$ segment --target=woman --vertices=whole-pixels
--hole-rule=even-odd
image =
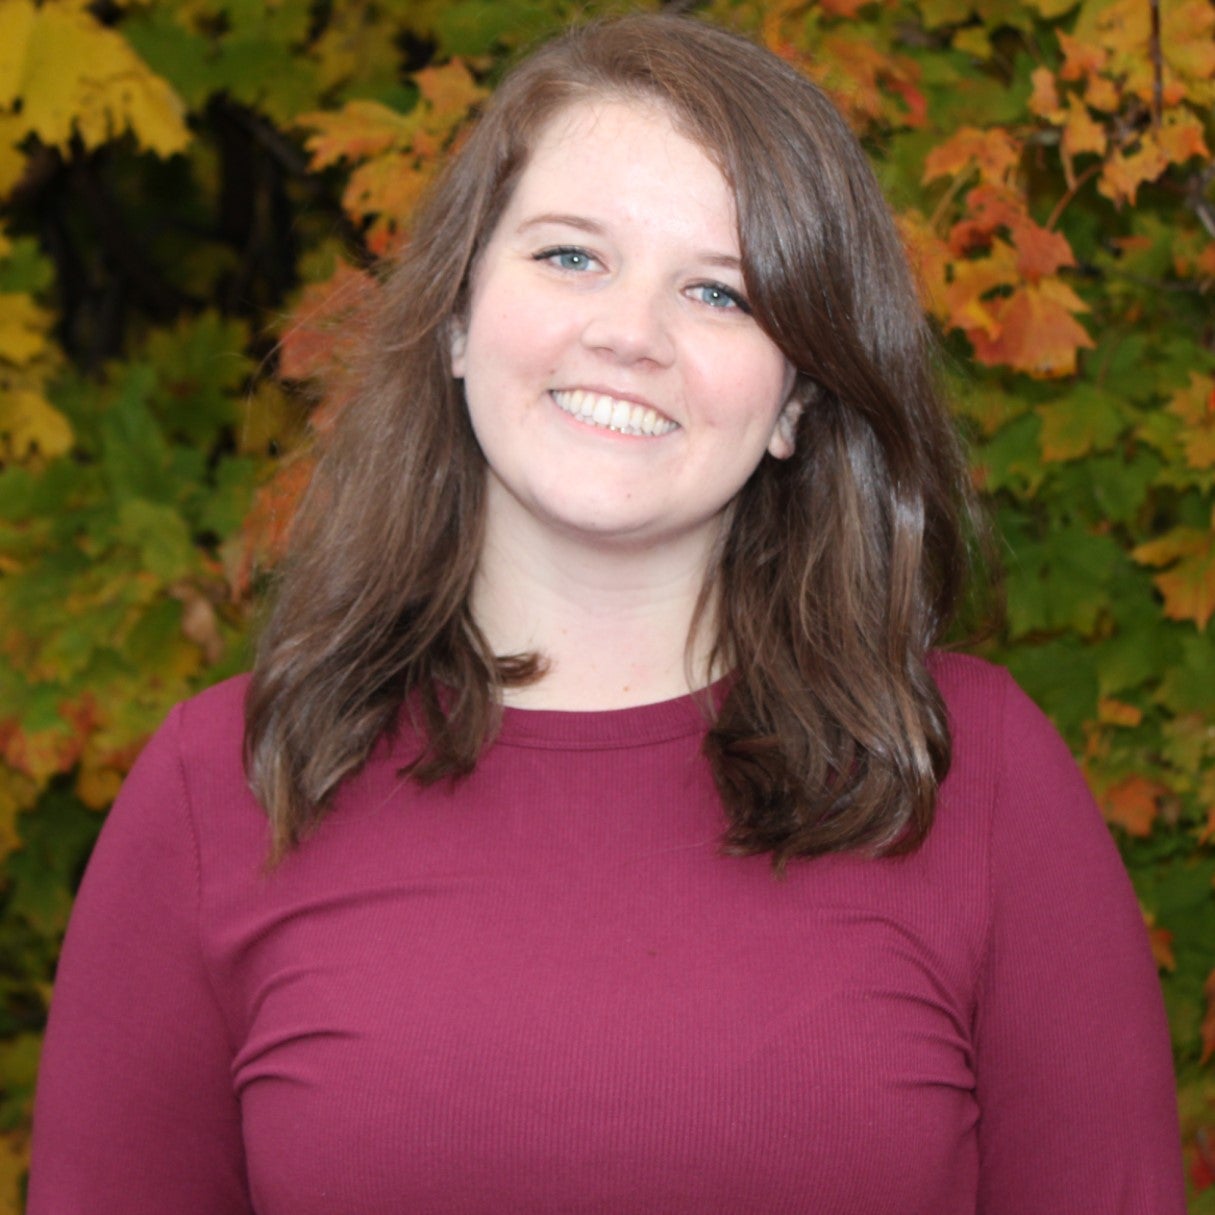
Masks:
[[[1059,738],[1004,675],[976,661],[930,654],[960,595],[970,506],[964,467],[929,372],[929,343],[892,224],[859,148],[822,94],[770,54],[688,19],[635,17],[579,30],[537,52],[507,80],[430,199],[389,285],[363,391],[317,473],[253,674],[182,705],[146,749],[109,821],[82,890],[59,977],[38,1100],[31,1212],[42,1212],[922,1212],[928,1215],[1181,1212],[1183,1204],[1165,1022],[1137,906],[1101,820]]]

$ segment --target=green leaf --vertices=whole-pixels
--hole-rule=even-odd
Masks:
[[[184,521],[173,507],[140,499],[127,499],[119,507],[119,534],[122,540],[138,550],[141,567],[166,584],[188,576],[196,563],[196,555],[190,534]]]

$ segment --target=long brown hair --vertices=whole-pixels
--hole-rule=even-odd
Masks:
[[[933,376],[932,345],[894,224],[863,152],[828,98],[793,68],[744,39],[689,17],[638,15],[580,27],[545,45],[507,77],[415,218],[412,240],[387,280],[358,400],[345,410],[296,522],[247,698],[246,763],[250,783],[271,818],[277,851],[294,845],[409,702],[427,747],[411,771],[422,783],[469,773],[492,738],[502,687],[542,676],[542,655],[495,656],[470,613],[470,592],[481,546],[485,467],[448,361],[451,325],[465,314],[471,272],[545,124],[574,101],[605,97],[657,101],[717,162],[735,192],[745,284],[755,318],[798,371],[803,408],[792,459],[763,461],[741,492],[701,596],[696,621],[714,620],[714,660],[736,674],[704,744],[727,814],[726,847],[736,852],[771,852],[776,862],[854,847],[885,853],[915,848],[927,833],[951,751],[946,711],[925,662],[954,614],[968,562],[966,537],[974,517],[965,463]]]

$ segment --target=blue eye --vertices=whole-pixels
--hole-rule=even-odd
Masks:
[[[745,299],[737,292],[719,283],[705,283],[696,285],[691,290],[695,298],[712,308],[726,310],[736,308],[749,315],[751,310]]]
[[[589,270],[596,260],[585,250],[575,247],[560,247],[539,252],[535,256],[535,260],[548,262],[560,269],[578,272]]]

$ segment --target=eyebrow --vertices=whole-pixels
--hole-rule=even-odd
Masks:
[[[554,213],[545,212],[525,219],[516,230],[518,234],[523,234],[533,228],[548,225],[566,226],[593,235],[602,235],[605,231],[604,226],[594,219],[574,214]],[[742,266],[741,259],[735,255],[709,251],[705,251],[697,254],[697,260],[707,264],[733,270],[741,270]]]

